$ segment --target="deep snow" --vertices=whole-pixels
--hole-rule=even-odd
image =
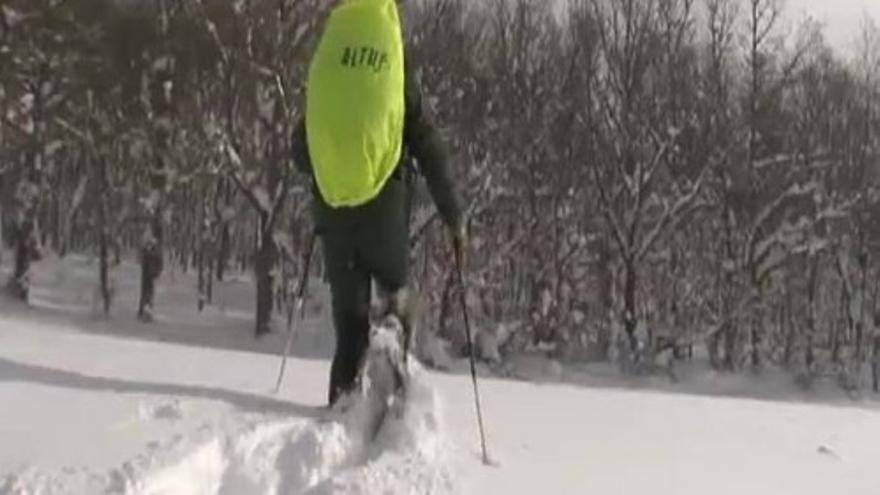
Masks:
[[[803,395],[788,381],[775,377],[769,392],[760,390],[761,377],[724,378],[703,373],[661,392],[610,376],[565,371],[546,378],[585,382],[591,387],[482,378],[481,383],[491,454],[498,466],[482,466],[468,375],[418,372],[414,399],[406,417],[389,422],[374,445],[361,444],[357,415],[330,415],[323,410],[331,335],[324,309],[325,288],[312,287],[319,297],[310,304],[310,316],[296,342],[281,392],[273,396],[282,333],[254,343],[250,335],[250,286],[245,277],[220,286],[215,307],[198,315],[191,277],[168,273],[157,304],[159,322],[149,326],[135,322],[136,267],[125,265],[117,270],[117,307],[107,321],[93,314],[94,266],[88,259],[74,257],[61,262],[50,260],[37,267],[33,308],[0,300],[0,494],[113,493],[148,494],[427,493],[756,494],[880,493],[876,464],[880,454],[880,416],[872,402]],[[706,396],[712,387],[727,386],[732,394],[762,396],[763,400]]]

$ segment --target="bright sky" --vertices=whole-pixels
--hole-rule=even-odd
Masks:
[[[787,0],[786,7],[789,12],[798,16],[807,13],[825,25],[825,36],[831,45],[848,53],[853,53],[854,41],[861,31],[863,17],[866,12],[873,18],[876,24],[880,27],[880,0]]]

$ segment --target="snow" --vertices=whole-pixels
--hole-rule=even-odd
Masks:
[[[482,494],[585,493],[608,494],[773,494],[880,493],[875,464],[880,455],[880,417],[875,402],[832,396],[821,390],[800,393],[781,375],[731,377],[684,369],[681,383],[623,380],[601,367],[574,368],[538,359],[513,361],[525,378],[533,368],[541,383],[484,377],[479,381],[493,466],[482,465],[469,376],[463,373],[436,373],[416,368],[411,402],[403,417],[391,417],[373,444],[364,442],[358,413],[330,413],[323,408],[332,338],[325,304],[309,303],[311,311],[297,337],[280,394],[272,394],[285,335],[276,334],[255,342],[251,336],[251,284],[243,277],[218,284],[216,306],[199,315],[193,276],[166,272],[157,302],[157,324],[136,323],[137,267],[124,264],[114,272],[118,285],[114,311],[106,322],[91,307],[96,268],[92,260],[74,257],[61,261],[49,259],[36,265],[32,308],[0,299],[0,494],[266,494],[395,493]],[[326,288],[313,281],[312,290],[318,300],[326,298]]]

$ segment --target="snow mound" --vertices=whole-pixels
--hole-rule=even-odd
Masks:
[[[441,403],[436,392],[419,378],[424,371],[416,364],[410,367],[411,379],[408,392],[408,403],[401,417],[389,413],[376,439],[361,452],[365,460],[342,470],[310,488],[306,493],[317,495],[341,493],[352,494],[395,493],[444,494],[457,493],[448,459],[451,447],[444,432]]]
[[[400,416],[388,415],[374,442],[366,442],[363,430],[363,408],[355,408],[344,414],[316,419],[293,418],[284,419],[255,416],[239,419],[220,429],[209,432],[207,427],[190,439],[178,439],[174,444],[156,449],[125,465],[111,474],[107,492],[136,495],[168,495],[184,493],[195,495],[277,494],[392,493],[446,494],[455,492],[447,455],[450,450],[442,427],[440,402],[434,390],[421,379],[423,371],[415,365],[410,386],[409,402]]]
[[[73,493],[103,493],[102,487],[107,485],[105,477],[89,472],[84,469],[77,469],[69,468],[60,473],[53,473],[33,467],[26,467],[16,473],[10,474],[0,480],[0,494],[7,495],[65,495]]]

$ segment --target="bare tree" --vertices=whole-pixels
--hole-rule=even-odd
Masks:
[[[269,332],[273,305],[276,269],[279,259],[279,249],[275,232],[289,192],[290,166],[288,143],[289,131],[298,115],[287,91],[301,87],[305,72],[301,65],[292,70],[289,64],[315,33],[317,25],[316,2],[295,2],[284,0],[276,3],[264,2],[252,6],[238,32],[230,30],[231,34],[245,34],[244,38],[226,40],[215,22],[208,19],[207,26],[217,45],[221,58],[220,79],[224,85],[224,102],[222,106],[222,144],[229,166],[229,175],[256,212],[258,221],[254,261],[257,295],[256,323],[255,334],[259,336]],[[238,121],[243,115],[254,120],[240,126]],[[312,8],[311,18],[303,16]],[[250,102],[243,102],[241,98],[251,98]]]
[[[592,3],[596,18],[600,20],[599,35],[602,62],[605,66],[596,117],[592,120],[597,151],[597,163],[592,165],[593,179],[597,189],[600,208],[620,262],[621,281],[616,284],[621,321],[632,353],[638,353],[640,345],[636,332],[639,322],[639,293],[641,265],[663,235],[676,229],[696,205],[708,169],[707,162],[697,166],[695,174],[677,176],[673,168],[677,140],[683,123],[673,109],[656,104],[672,96],[650,81],[664,76],[664,61],[674,64],[680,61],[669,59],[690,35],[691,2],[675,3],[674,22],[664,26],[660,18],[661,8],[670,6],[657,1],[643,2],[627,1],[604,6],[597,2]],[[664,36],[672,53],[662,51]]]
[[[156,0],[156,8],[159,26],[160,45],[158,52],[154,57],[149,77],[149,112],[152,116],[152,126],[153,160],[150,177],[150,191],[144,202],[148,223],[145,227],[141,241],[141,291],[138,316],[142,321],[149,322],[153,320],[156,284],[164,268],[165,230],[165,208],[174,126],[174,81],[175,59],[170,47],[169,32],[173,7],[164,0]]]

